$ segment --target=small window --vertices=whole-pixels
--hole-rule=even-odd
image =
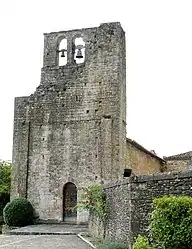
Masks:
[[[64,40],[61,40],[59,47],[59,52],[58,50],[59,54],[59,66],[63,66],[67,64],[67,39],[62,39]]]

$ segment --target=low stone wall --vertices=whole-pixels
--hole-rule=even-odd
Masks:
[[[88,225],[89,234],[94,237],[102,239],[105,237],[105,227],[102,220],[101,220],[97,217],[92,216],[94,215],[90,215]]]
[[[109,184],[105,186],[105,188],[107,200],[108,218],[106,223],[105,234],[106,238],[108,238],[118,240],[118,239],[123,240],[129,240],[131,228],[130,229],[131,219],[131,193],[130,189],[131,185],[128,179],[123,181],[117,181]]]
[[[160,197],[166,195],[174,195],[178,196],[183,195],[192,196],[192,171],[182,171],[184,172],[170,173],[165,173],[149,175],[138,176],[129,178],[122,181],[118,181],[110,183],[104,186],[106,192],[107,200],[107,204],[109,213],[108,218],[105,229],[105,234],[106,238],[111,239],[128,241],[131,245],[138,234],[147,234],[147,229],[150,216],[152,209],[152,200],[157,197]]]

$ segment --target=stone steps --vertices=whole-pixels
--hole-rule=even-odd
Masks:
[[[87,226],[83,225],[79,225],[63,224],[40,224],[36,225],[32,225],[20,228],[18,228],[11,230],[7,230],[3,233],[5,234],[14,235],[76,235],[83,232],[84,233],[88,232],[88,230]]]

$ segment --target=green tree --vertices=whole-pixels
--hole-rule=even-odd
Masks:
[[[0,225],[2,224],[3,220],[2,218],[3,214],[3,209],[8,202],[9,202],[10,196],[11,177],[11,163],[4,161],[0,161]]]
[[[11,163],[4,161],[0,161],[0,194],[3,193],[10,193],[11,179]]]

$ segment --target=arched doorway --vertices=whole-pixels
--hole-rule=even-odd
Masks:
[[[63,190],[63,221],[69,222],[76,223],[77,211],[75,208],[75,207],[77,204],[77,190],[76,185],[70,182],[69,182],[65,184]]]

